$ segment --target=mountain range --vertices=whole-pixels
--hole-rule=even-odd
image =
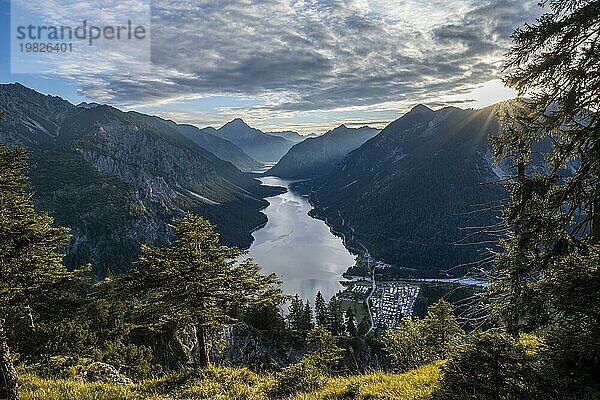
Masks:
[[[283,157],[280,161],[267,172],[268,175],[290,178],[301,178],[312,177],[325,174],[335,167],[346,155],[377,135],[380,131],[371,127],[351,128],[342,125],[320,136],[307,139],[293,146]]]
[[[227,140],[235,144],[251,157],[256,160],[262,163],[276,163],[295,143],[282,137],[270,135],[249,126],[241,119],[238,118],[231,121],[214,131],[214,135]]]
[[[493,106],[480,110],[466,110],[450,107],[435,111],[420,105],[390,124],[375,137],[351,153],[328,174],[311,182],[312,191],[311,200],[315,207],[311,214],[326,221],[334,230],[345,236],[347,245],[361,251],[366,248],[375,259],[394,265],[400,275],[413,276],[435,276],[448,269],[452,275],[464,272],[467,264],[482,259],[485,245],[460,243],[472,232],[463,228],[490,225],[497,222],[498,210],[489,209],[490,204],[496,204],[507,195],[500,186],[492,183],[508,173],[492,163],[488,136],[498,131]],[[485,238],[478,237],[469,241],[480,241]]]
[[[263,198],[280,193],[281,189],[263,186],[250,175],[240,171],[258,169],[265,161],[279,161],[267,174],[281,177],[311,179],[301,185],[310,192],[310,199],[315,208],[310,215],[326,221],[334,231],[345,237],[347,246],[358,251],[367,250],[376,259],[392,265],[401,276],[436,276],[454,266],[461,266],[481,258],[485,246],[461,243],[469,233],[463,228],[493,224],[499,213],[486,207],[505,197],[504,189],[492,182],[511,174],[507,167],[493,165],[488,139],[498,128],[493,106],[480,110],[465,110],[449,107],[434,111],[420,104],[381,131],[367,127],[353,129],[342,125],[322,135],[296,143],[252,128],[238,118],[219,128],[199,128],[135,112],[123,112],[111,106],[89,103],[76,106],[58,97],[38,93],[19,84],[0,85],[0,108],[8,114],[0,124],[0,143],[23,146],[31,150],[30,179],[36,204],[53,215],[58,224],[72,228],[74,235],[69,246],[66,262],[70,267],[92,261],[97,275],[126,270],[135,259],[140,243],[159,244],[171,239],[167,223],[189,210],[201,214],[217,225],[225,243],[247,248],[252,241],[251,231],[267,221],[260,210],[268,204]]]
[[[204,216],[217,225],[225,243],[248,247],[253,239],[249,232],[267,221],[260,210],[268,204],[263,198],[279,193],[280,189],[263,186],[248,174],[244,174],[231,163],[217,157],[180,130],[187,130],[195,136],[199,132],[158,118],[136,113],[126,113],[106,105],[78,107],[58,97],[42,94],[18,84],[0,85],[0,107],[7,115],[0,123],[0,143],[23,146],[31,150],[29,175],[36,205],[54,216],[58,224],[72,228],[74,234],[69,246],[66,262],[70,267],[92,261],[96,276],[126,270],[136,258],[141,243],[158,244],[170,239],[170,231],[167,224],[188,210]],[[213,144],[222,142],[208,138]]]

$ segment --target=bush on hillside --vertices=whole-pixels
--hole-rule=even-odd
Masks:
[[[553,391],[552,376],[544,361],[545,345],[541,339],[531,335],[522,335],[518,340],[504,333],[484,332],[473,334],[468,341],[452,350],[451,354],[442,369],[443,377],[434,397],[437,400],[470,400],[503,399],[553,399],[557,392]]]
[[[401,325],[394,329],[387,331],[383,337],[384,348],[389,355],[396,370],[403,372],[446,357],[452,346],[458,343],[464,335],[453,314],[452,305],[442,299],[430,306],[424,319],[410,319],[403,321]]]
[[[322,368],[316,366],[313,359],[305,358],[297,363],[282,369],[276,376],[275,384],[269,392],[270,397],[277,398],[287,397],[300,392],[307,392],[319,389],[325,384],[325,376]]]

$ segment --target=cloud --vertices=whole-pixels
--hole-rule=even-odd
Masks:
[[[539,12],[534,3],[517,0],[432,0],[425,2],[418,0],[224,0],[218,1],[154,0],[152,8],[152,69],[133,73],[119,68],[118,60],[107,59],[114,67],[103,65],[100,73],[79,72],[71,66],[62,74],[77,80],[82,94],[97,101],[123,105],[158,104],[179,99],[222,95],[260,98],[262,104],[243,111],[259,118],[263,116],[340,109],[351,107],[369,107],[380,104],[427,101],[458,93],[467,93],[476,86],[500,76],[503,56],[510,45],[510,35],[515,27],[536,17]]]

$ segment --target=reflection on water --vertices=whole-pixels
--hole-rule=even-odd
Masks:
[[[327,225],[322,221],[311,218],[308,213],[312,208],[306,198],[289,190],[290,181],[274,177],[264,177],[259,179],[266,185],[287,187],[289,192],[267,199],[270,205],[262,211],[268,216],[267,225],[253,233],[254,241],[249,250],[250,254],[266,273],[275,272],[283,281],[284,292],[291,294],[298,294],[304,299],[313,300],[318,290],[328,299],[342,288],[339,282],[347,268],[354,264],[354,258],[343,245],[342,240],[331,233]]]

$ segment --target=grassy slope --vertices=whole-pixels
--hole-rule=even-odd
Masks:
[[[197,399],[268,399],[267,393],[274,381],[272,375],[258,375],[246,369],[218,368],[211,368],[204,371],[182,373],[163,378],[141,382],[130,386],[116,386],[99,383],[83,383],[72,380],[57,380],[45,379],[26,374],[21,377],[20,392],[23,400],[135,400],[148,399],[152,400]],[[364,375],[330,378],[322,389],[312,392],[299,394],[290,398],[295,400],[340,399],[403,399],[407,400],[428,399],[440,375],[439,365],[431,364],[403,374],[391,374],[379,372]]]

